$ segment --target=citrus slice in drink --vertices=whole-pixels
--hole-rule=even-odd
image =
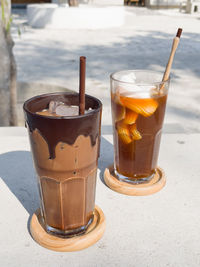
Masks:
[[[140,140],[142,137],[140,133],[137,129],[136,127],[136,123],[135,123],[131,125],[129,125],[129,131],[132,139],[135,140]]]
[[[135,112],[131,110],[126,108],[125,117],[123,121],[125,124],[131,124],[135,123],[138,116],[138,113]]]
[[[129,109],[133,111],[146,117],[148,117],[152,115],[156,110],[158,106],[158,104],[156,100],[152,98],[132,98],[120,95],[120,101],[123,105],[124,106]]]
[[[111,92],[111,100],[118,104],[121,104],[120,99],[120,89],[121,91],[120,87],[117,87],[115,93]]]
[[[120,121],[125,118],[125,107],[122,106],[118,104],[114,104],[116,105],[114,109],[115,109],[114,114],[116,123],[118,121]]]
[[[121,121],[117,123],[116,122],[116,126],[119,137],[120,137],[124,144],[130,144],[132,141],[132,137],[131,139],[130,133],[128,127],[129,126],[125,124]]]

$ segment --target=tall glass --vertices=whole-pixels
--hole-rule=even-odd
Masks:
[[[114,168],[115,174],[118,179],[131,183],[142,183],[151,180],[156,170],[161,136],[169,85],[169,80],[162,82],[162,74],[153,71],[137,70],[125,70],[111,74],[111,100],[113,127],[114,149]]]
[[[66,237],[84,233],[93,219],[93,214],[95,202],[96,176],[99,152],[101,115],[102,104],[99,100],[93,97],[86,95],[86,109],[88,112],[84,115],[55,117],[57,116],[44,116],[37,113],[48,108],[50,101],[60,101],[68,105],[78,106],[79,102],[79,95],[68,93],[56,93],[52,94],[47,94],[34,97],[28,100],[24,104],[24,108],[26,123],[28,130],[33,158],[38,180],[39,189],[41,204],[41,211],[42,219],[41,223],[47,232],[57,235]]]

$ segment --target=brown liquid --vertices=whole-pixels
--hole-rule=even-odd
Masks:
[[[157,166],[157,162],[160,143],[161,133],[165,111],[167,96],[154,96],[153,98],[145,99],[134,99],[123,97],[119,99],[113,95],[112,97],[112,109],[114,130],[113,128],[114,136],[115,162],[115,167],[118,173],[133,180],[150,176],[154,173]]]
[[[44,110],[36,112],[36,114],[43,115],[44,116],[57,117],[62,117],[56,114],[57,113],[52,113],[45,109]]]
[[[27,103],[24,107],[28,125],[31,147],[36,170],[37,171],[41,202],[41,208],[45,226],[48,231],[66,236],[84,232],[93,218],[93,214],[95,202],[96,176],[99,148],[99,135],[101,106],[100,102],[92,98],[86,98],[87,105],[95,110],[89,114],[82,116],[76,116],[72,118],[53,117],[49,118],[47,112],[44,114],[40,111],[48,107],[44,103],[40,105],[36,111],[34,108],[34,113],[27,112],[28,108],[34,107],[33,103]],[[72,99],[72,104],[75,104],[73,100],[76,102],[77,94],[74,98],[70,96],[66,99]],[[52,94],[46,96],[48,100],[52,99]],[[57,100],[58,95],[53,95],[55,98]],[[34,101],[38,102],[38,98]],[[36,114],[38,112],[41,114]]]

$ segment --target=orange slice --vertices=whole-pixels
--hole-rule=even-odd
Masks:
[[[135,123],[129,126],[129,128],[130,134],[133,140],[140,140],[142,137],[140,133],[137,129],[136,127],[136,123]]]
[[[138,116],[139,115],[135,112],[129,109],[126,109],[126,112],[125,117],[123,121],[125,124],[131,124],[135,123]]]
[[[158,106],[158,104],[156,100],[151,98],[147,98],[141,99],[131,98],[123,96],[120,96],[120,100],[123,105],[127,108],[146,117],[151,116],[156,110]]]
[[[111,92],[111,100],[118,104],[122,104],[120,102],[120,96],[119,91],[114,92],[116,93]]]
[[[115,101],[115,95],[112,91],[111,93],[111,100],[114,101]]]
[[[129,130],[127,125],[126,125],[121,121],[117,123],[116,126],[119,137],[120,137],[124,144],[128,144],[132,142],[132,138],[131,138]]]
[[[115,116],[115,121],[119,121],[125,118],[125,108],[122,106],[118,104],[117,103],[114,114]]]

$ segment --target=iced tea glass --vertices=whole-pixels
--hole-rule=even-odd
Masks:
[[[125,70],[111,74],[110,78],[111,82],[111,99],[113,128],[114,150],[114,170],[116,177],[120,180],[135,184],[147,182],[152,179],[156,171],[161,137],[163,123],[169,86],[169,80],[162,82],[162,74],[157,72],[142,70]]]

